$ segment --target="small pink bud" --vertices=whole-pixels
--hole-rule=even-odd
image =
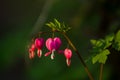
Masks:
[[[61,44],[61,41],[59,37],[54,37],[56,38],[48,38],[46,41],[46,45],[47,49],[51,52],[48,52],[44,55],[47,56],[50,54],[51,54],[51,59],[54,59],[54,51],[56,51],[60,48]]]
[[[38,58],[39,56],[40,58],[42,54],[42,50],[41,50],[44,44],[44,39],[42,38],[36,38],[35,41],[35,45],[38,50],[37,51]]]
[[[66,58],[66,62],[69,67],[71,63],[72,51],[70,49],[66,48],[64,51],[64,54]]]
[[[32,44],[31,46],[31,50],[34,51],[35,49],[35,44]]]
[[[32,59],[33,59],[35,54],[34,55],[34,50],[33,52],[30,48],[29,51],[29,58]]]
[[[34,58],[35,53],[34,55],[35,48],[35,45],[33,43],[29,49],[29,57],[30,59]]]

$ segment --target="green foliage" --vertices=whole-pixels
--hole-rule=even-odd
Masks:
[[[50,26],[48,27],[52,28],[53,31],[56,31],[65,32],[71,29],[71,28],[67,26],[66,27],[64,23],[60,23],[57,19],[54,19],[54,22],[50,22],[45,25]]]
[[[116,41],[120,42],[120,30],[119,30],[116,35],[115,40]]]
[[[112,41],[114,38],[114,34],[113,33],[105,37],[105,40],[108,42]]]
[[[105,63],[107,59],[107,55],[111,54],[110,53],[110,52],[107,48],[111,46],[114,38],[114,34],[111,34],[107,36],[106,35],[105,39],[95,40],[91,40],[91,43],[93,47],[92,52],[92,53],[96,54],[92,59],[92,63],[95,64],[97,62],[105,64]]]
[[[112,45],[113,40],[114,38],[114,34],[111,34],[105,37],[105,44],[106,44],[105,48],[107,48]]]
[[[119,51],[120,51],[120,30],[116,33],[114,42],[113,47],[114,48]]]
[[[105,63],[107,59],[107,55],[111,54],[109,53],[111,52],[107,49],[100,51],[99,54],[98,54],[94,57],[92,59],[92,63],[95,64],[97,62],[105,64]]]
[[[94,48],[100,48],[98,49],[103,48],[105,47],[103,47],[105,43],[106,42],[102,39],[98,40],[91,40],[91,42]]]

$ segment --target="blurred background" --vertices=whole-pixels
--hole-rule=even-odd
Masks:
[[[27,47],[31,41],[32,37],[36,34],[41,31],[47,31],[50,29],[45,26],[46,21],[47,22],[53,21],[54,18],[58,19],[61,22],[63,22],[69,26],[72,27],[72,30],[68,32],[68,35],[78,49],[89,68],[95,79],[96,80],[100,79],[99,78],[99,72],[100,64],[95,64],[93,65],[90,58],[92,54],[90,52],[91,47],[90,43],[90,39],[97,39],[102,38],[106,35],[110,33],[115,32],[119,29],[120,29],[120,1],[118,0],[4,0],[0,2],[0,56],[0,80],[89,80],[89,79],[86,73],[77,56],[73,50],[73,53],[72,62],[70,67],[67,67],[65,60],[65,57],[62,55],[55,54],[55,59],[51,61],[50,57],[43,57],[39,59],[36,55],[34,59],[30,60],[28,56],[28,47]],[[119,52],[115,51],[116,50],[111,50],[111,53],[108,58],[107,62],[104,67],[103,80],[120,80],[120,56]],[[57,34],[55,35],[61,37],[62,41],[64,42],[61,48],[62,49],[66,48],[67,44],[65,39],[61,35]],[[52,35],[50,34],[46,34],[48,35],[40,35],[46,39]],[[48,51],[44,46],[43,50],[43,54]]]

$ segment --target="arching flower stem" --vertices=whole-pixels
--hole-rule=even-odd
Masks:
[[[94,80],[93,77],[88,68],[81,56],[80,54],[74,45],[64,31],[63,33],[62,31],[63,36],[65,37],[69,44],[71,46],[78,56],[81,62],[85,69],[85,70],[87,73],[90,79],[90,80]]]

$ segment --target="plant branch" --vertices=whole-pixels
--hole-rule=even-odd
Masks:
[[[69,38],[66,34],[67,33],[62,32],[64,33],[62,33],[67,40],[70,46],[71,46],[78,56],[81,62],[85,69],[85,70],[87,73],[90,79],[90,80],[94,80],[93,77],[88,68],[81,56],[79,52],[78,51]]]
[[[103,74],[103,64],[101,62],[100,67],[100,71],[99,80],[102,80]]]

